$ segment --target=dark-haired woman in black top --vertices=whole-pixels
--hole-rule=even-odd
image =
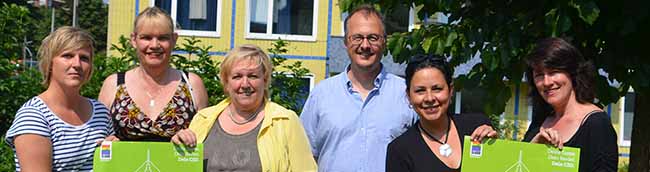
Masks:
[[[564,146],[568,146],[581,148],[579,168],[579,172],[612,171],[617,171],[618,153],[617,138],[608,115],[599,107],[593,103],[595,95],[593,81],[596,73],[592,63],[584,59],[578,50],[567,42],[559,38],[549,38],[540,41],[527,59],[528,69],[526,73],[531,90],[531,96],[536,108],[532,123],[525,135],[524,141],[535,143],[551,144],[561,149]]]
[[[471,135],[472,139],[479,141],[486,137],[496,137],[497,134],[490,125],[489,119],[483,115],[477,114],[449,115],[448,110],[453,91],[451,75],[453,71],[444,58],[437,56],[416,56],[409,63],[406,70],[406,89],[410,104],[421,119],[403,134],[391,142],[388,147],[387,154],[386,171],[404,172],[409,171],[460,171],[463,140],[464,135]]]

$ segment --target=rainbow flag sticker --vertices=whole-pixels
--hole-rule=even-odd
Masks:
[[[470,156],[473,157],[481,157],[483,152],[483,146],[480,142],[474,141],[472,141],[470,145]]]
[[[105,161],[111,160],[112,158],[112,142],[108,141],[105,141],[101,143],[100,150],[100,160]]]

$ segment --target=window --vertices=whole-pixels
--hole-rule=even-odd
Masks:
[[[460,94],[460,105],[456,105],[454,106],[459,106],[460,111],[456,113],[477,113],[484,114],[484,110],[483,108],[485,104],[484,98],[487,97],[487,93],[482,89],[478,88],[465,88],[463,89],[462,90],[462,94]]]
[[[246,4],[247,13],[246,18],[246,28],[247,38],[262,39],[277,39],[309,41],[315,41],[317,28],[317,9],[318,0],[248,0]]]
[[[297,93],[299,95],[293,95],[296,97],[289,96],[287,91],[284,91],[288,89],[286,83],[280,80],[276,73],[274,75],[272,81],[272,87],[280,88],[280,96],[281,96],[283,100],[290,100],[294,99],[294,107],[287,107],[289,108],[302,109],[310,92],[314,85],[314,76],[313,74],[309,74],[305,75],[302,77],[300,79],[301,84]],[[294,77],[293,75],[289,74],[285,74],[286,78]]]
[[[470,114],[468,113],[477,114],[482,114],[487,116],[484,110],[485,102],[485,97],[487,97],[487,92],[482,89],[477,87],[471,88],[466,87],[456,92],[450,105],[449,108],[450,112],[453,107],[453,112],[457,114]],[[500,116],[502,121],[504,121],[504,117],[505,111]]]
[[[461,102],[462,93],[459,90],[458,92],[454,92],[455,95],[452,97],[454,98],[449,106],[448,110],[449,112],[449,108],[453,107],[454,109],[454,114],[460,114],[461,112],[461,103],[457,103],[457,102]]]
[[[634,117],[635,99],[635,93],[631,92],[628,92],[625,97],[621,98],[622,102],[621,114],[619,115],[620,129],[619,131],[623,133],[619,133],[620,139],[620,145],[623,146],[630,146],[631,137],[633,121]]]
[[[216,37],[220,37],[221,9],[221,0],[179,0],[181,1],[173,0],[154,0],[154,5],[167,11],[176,23],[177,31],[178,34],[188,36]]]

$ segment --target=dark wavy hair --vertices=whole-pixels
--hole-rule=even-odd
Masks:
[[[596,70],[592,62],[584,58],[578,49],[563,39],[559,38],[546,38],[537,42],[536,46],[526,59],[527,66],[526,77],[528,83],[530,87],[530,96],[534,105],[538,108],[533,116],[533,122],[543,122],[543,120],[554,112],[551,106],[542,98],[537,89],[534,81],[533,70],[546,68],[559,70],[568,73],[570,79],[576,96],[576,100],[580,103],[593,103],[595,96],[595,88],[594,83]]]
[[[432,54],[428,55],[421,54],[412,57],[409,61],[405,70],[405,74],[406,92],[408,93],[411,85],[410,83],[415,73],[416,72],[422,69],[429,68],[434,68],[440,70],[443,74],[445,79],[448,86],[451,86],[452,80],[453,69],[446,60],[443,56],[435,55]]]

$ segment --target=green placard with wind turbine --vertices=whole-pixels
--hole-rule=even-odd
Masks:
[[[556,172],[577,172],[579,166],[580,148],[565,147],[561,150],[549,145],[528,143],[524,142],[512,141],[497,139],[487,139],[480,143],[473,143],[469,136],[465,136],[464,141],[462,159],[462,171],[465,172]]]
[[[175,145],[169,142],[136,142],[118,141],[116,142],[104,142],[96,149],[94,154],[93,169],[94,172],[111,172],[115,171],[124,172],[176,172],[180,171],[195,172],[203,172],[203,144],[199,144],[194,148],[188,148],[184,146]]]

